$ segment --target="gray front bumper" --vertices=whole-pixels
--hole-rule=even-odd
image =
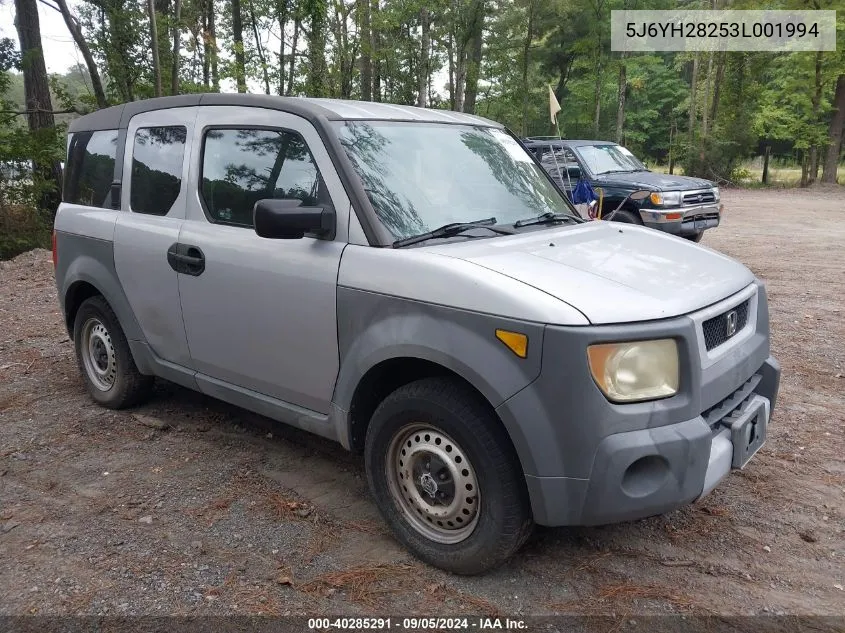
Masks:
[[[703,368],[693,319],[684,317],[645,324],[571,328],[547,327],[543,345],[543,369],[537,380],[497,408],[522,462],[535,521],[543,525],[591,525],[611,523],[659,514],[691,502],[709,491],[730,472],[722,430],[722,416],[739,409],[752,398],[766,398],[770,411],[775,408],[780,374],[779,364],[769,354],[768,313],[764,287],[760,286],[755,332]],[[669,399],[621,405],[609,403],[592,380],[586,360],[586,348],[590,343],[670,337],[676,339],[683,369],[680,393]]]
[[[712,428],[699,416],[693,419],[670,425],[615,434],[605,438],[599,445],[590,477],[586,479],[559,477],[526,477],[536,522],[545,525],[599,525],[637,519],[664,513],[690,503],[712,491],[731,472],[733,451],[729,428],[720,424]],[[780,369],[771,357],[760,370],[763,374],[772,374],[769,381],[761,381],[759,386],[777,385]],[[765,399],[770,408],[774,393],[758,394],[750,397]]]

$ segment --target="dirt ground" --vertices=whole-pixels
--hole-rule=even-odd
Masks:
[[[600,528],[540,529],[509,564],[482,577],[454,577],[413,560],[388,534],[368,496],[362,461],[339,446],[161,381],[151,402],[134,411],[114,412],[94,406],[85,393],[58,309],[49,252],[36,250],[0,266],[0,614],[192,614],[503,614],[802,614],[845,615],[845,228],[845,189],[726,191],[723,226],[707,234],[703,243],[741,260],[767,283],[773,324],[773,350],[783,367],[781,393],[766,446],[745,470],[734,474],[701,502],[662,517]]]

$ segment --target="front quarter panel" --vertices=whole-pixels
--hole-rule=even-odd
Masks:
[[[479,391],[494,408],[532,382],[540,373],[544,327],[538,324],[413,301],[360,290],[340,287],[338,291],[338,335],[341,365],[333,402],[345,428],[339,432],[348,435],[351,424],[349,417],[350,406],[358,384],[368,371],[383,361],[400,358],[410,358],[430,361],[455,372]],[[495,337],[497,327],[526,334],[529,340],[527,358],[521,359]],[[341,442],[348,445],[349,437],[341,437]],[[509,433],[519,432],[518,428],[508,428]]]

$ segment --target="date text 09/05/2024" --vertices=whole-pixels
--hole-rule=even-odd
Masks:
[[[521,619],[517,619],[493,617],[477,617],[473,618],[461,617],[450,618],[438,617],[416,617],[394,618],[370,617],[339,617],[337,618],[309,618],[308,623],[308,630],[330,630],[335,629],[344,630],[388,630],[392,629],[427,630],[526,630],[526,623]]]
[[[627,22],[626,27],[626,36],[633,38],[677,37],[692,38],[788,38],[819,37],[819,28],[817,23],[806,24],[802,22],[755,22],[751,24],[744,23],[706,22]]]

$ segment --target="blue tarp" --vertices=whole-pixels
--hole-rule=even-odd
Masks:
[[[572,202],[575,204],[589,203],[598,199],[597,195],[588,181],[583,179],[580,179],[572,192]]]

